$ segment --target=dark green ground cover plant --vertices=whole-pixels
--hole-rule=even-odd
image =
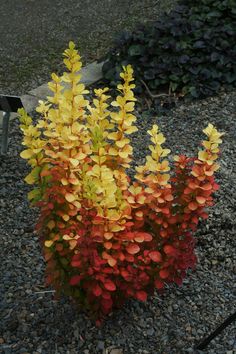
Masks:
[[[131,64],[135,71],[137,93],[149,89],[153,94],[162,92],[169,93],[174,92],[180,95],[201,98],[217,93],[222,86],[231,88],[236,86],[236,0],[181,0],[173,10],[150,25],[140,27],[131,33],[123,32],[115,42],[115,46],[107,55],[103,70],[104,78],[114,84],[119,81],[119,74],[123,65]]]

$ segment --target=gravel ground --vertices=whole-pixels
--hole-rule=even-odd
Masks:
[[[90,62],[103,56],[108,50],[116,34],[123,29],[131,30],[139,23],[144,23],[155,20],[163,10],[169,9],[177,0],[68,0],[1,0],[0,13],[0,92],[21,95],[38,86],[48,81],[52,71],[61,72],[61,55],[71,39],[78,43],[84,62]]]
[[[121,310],[110,316],[101,328],[97,328],[84,314],[77,314],[67,298],[55,302],[52,292],[45,292],[44,283],[44,264],[40,251],[39,243],[32,229],[38,213],[29,208],[26,195],[29,188],[23,181],[28,169],[25,162],[19,158],[21,137],[17,121],[11,123],[10,145],[8,156],[2,157],[0,163],[0,227],[1,231],[0,244],[1,259],[0,268],[1,299],[0,352],[6,354],[16,353],[21,354],[74,354],[78,353],[85,354],[101,353],[106,354],[163,354],[202,353],[193,350],[194,345],[203,337],[211,331],[236,309],[235,275],[236,271],[235,253],[236,187],[235,183],[236,173],[235,165],[236,159],[236,91],[231,93],[223,93],[219,96],[192,103],[181,103],[166,115],[156,117],[147,112],[138,118],[139,131],[133,139],[133,144],[136,148],[135,161],[142,162],[147,144],[146,130],[155,122],[159,124],[173,152],[196,151],[199,142],[203,136],[201,132],[208,122],[215,124],[219,130],[225,132],[220,162],[221,166],[218,177],[221,188],[216,197],[216,205],[211,209],[209,219],[200,225],[197,235],[197,253],[199,260],[196,270],[189,273],[182,287],[170,287],[163,294],[154,296],[146,303],[131,301]],[[232,324],[207,347],[206,354],[232,354],[236,352],[235,323]]]

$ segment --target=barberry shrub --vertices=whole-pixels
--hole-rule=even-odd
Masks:
[[[34,185],[28,196],[33,205],[41,209],[37,228],[41,239],[46,266],[47,284],[51,284],[58,295],[65,294],[71,297],[84,309],[89,310],[100,320],[114,308],[122,305],[127,298],[134,298],[144,302],[155,289],[161,290],[169,283],[181,284],[187,269],[195,266],[194,239],[192,234],[201,218],[205,219],[207,215],[205,208],[213,204],[212,194],[218,187],[214,180],[214,172],[219,168],[216,162],[219,152],[218,146],[221,142],[221,134],[210,123],[204,131],[207,137],[203,142],[197,157],[178,156],[174,158],[174,171],[170,177],[168,157],[170,151],[162,146],[166,140],[156,124],[148,132],[151,140],[150,151],[145,164],[136,168],[137,172],[134,180],[129,179],[127,172],[133,155],[129,135],[138,130],[134,124],[136,120],[134,112],[135,98],[133,92],[133,71],[131,66],[124,67],[121,76],[123,83],[118,85],[118,95],[114,101],[110,102],[107,88],[94,90],[95,98],[90,102],[85,98],[88,92],[80,81],[81,60],[74,44],[70,42],[69,47],[64,53],[64,62],[68,71],[60,77],[53,73],[49,87],[53,94],[46,102],[40,101],[37,110],[41,117],[35,125],[24,110],[20,110],[20,126],[24,134],[23,144],[26,148],[21,154],[22,158],[27,159],[31,167],[31,171],[25,179],[28,184]]]

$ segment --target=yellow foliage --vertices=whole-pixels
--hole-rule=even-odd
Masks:
[[[61,193],[68,203],[68,210],[64,210],[60,215],[62,223],[82,221],[82,216],[77,214],[86,199],[86,209],[96,209],[98,216],[108,220],[104,237],[108,240],[113,237],[113,233],[123,230],[125,221],[130,218],[131,209],[136,207],[137,203],[143,205],[146,201],[144,190],[147,194],[158,193],[158,188],[167,187],[170,176],[167,172],[170,170],[167,158],[171,150],[162,147],[166,140],[157,125],[153,125],[152,129],[148,130],[151,142],[149,147],[150,153],[146,158],[145,164],[136,168],[136,179],[142,183],[131,184],[125,170],[131,165],[133,149],[130,143],[129,135],[139,130],[135,127],[136,117],[134,111],[135,106],[133,69],[130,65],[123,67],[123,71],[119,76],[124,80],[117,87],[119,93],[115,100],[111,101],[107,88],[94,90],[95,97],[90,103],[85,96],[89,92],[80,81],[81,77],[80,71],[82,66],[81,58],[73,42],[69,42],[69,48],[63,52],[65,66],[67,70],[61,77],[54,73],[50,76],[52,80],[48,85],[53,94],[44,101],[40,101],[36,110],[42,117],[34,124],[32,119],[23,109],[19,109],[20,121],[20,127],[24,134],[23,144],[26,148],[21,153],[21,157],[28,160],[33,169],[25,179],[27,183],[37,185],[35,190],[28,195],[30,199],[44,197],[46,183],[50,187],[51,178],[57,187],[61,188]],[[209,139],[203,141],[203,150],[198,153],[199,163],[206,162],[211,168],[205,172],[211,174],[218,168],[214,162],[218,155],[222,135],[210,123],[204,132]],[[66,235],[62,238],[68,241],[71,250],[76,246],[76,239],[72,238],[67,239]],[[50,240],[45,243],[45,247],[50,247],[54,242]],[[57,226],[49,222],[48,227],[51,229]],[[50,176],[54,169],[58,169],[54,175]],[[148,189],[142,186],[148,181]],[[114,262],[110,260],[112,267]]]

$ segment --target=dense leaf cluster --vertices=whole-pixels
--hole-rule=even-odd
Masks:
[[[198,98],[214,94],[223,85],[232,87],[236,86],[236,9],[236,0],[181,0],[174,10],[163,16],[151,25],[141,27],[131,33],[124,33],[115,41],[115,46],[106,57],[107,60],[103,67],[104,77],[112,83],[119,81],[119,74],[123,65],[131,64],[135,70],[136,82],[139,91],[144,90],[143,80],[153,92],[171,91]]]
[[[132,181],[128,174],[133,152],[129,136],[138,130],[136,125],[133,70],[129,64],[120,75],[122,83],[117,86],[118,94],[112,102],[106,88],[94,90],[94,97],[91,101],[85,98],[88,91],[80,81],[82,62],[74,43],[70,41],[69,48],[64,51],[64,61],[67,71],[60,77],[54,73],[48,86],[53,95],[47,97],[48,101],[40,101],[36,110],[41,115],[35,125],[24,109],[19,110],[24,149],[21,153],[21,157],[28,160],[31,171],[24,180],[35,187],[27,194],[33,205],[41,209],[37,229],[41,240],[46,265],[47,283],[55,288],[57,296],[64,294],[70,296],[84,310],[89,310],[99,323],[108,314],[132,297],[144,302],[153,291],[164,289],[167,284],[175,283],[180,285],[186,274],[187,269],[195,267],[196,259],[194,248],[195,242],[193,234],[197,227],[199,220],[207,217],[206,208],[213,205],[213,194],[218,188],[213,175],[220,168],[216,161],[220,153],[221,135],[210,123],[203,131],[206,136],[196,157],[174,156],[173,173],[170,173],[169,155],[171,151],[163,146],[166,139],[156,124],[147,133],[150,137],[149,151],[144,165],[136,166],[136,173]]]

